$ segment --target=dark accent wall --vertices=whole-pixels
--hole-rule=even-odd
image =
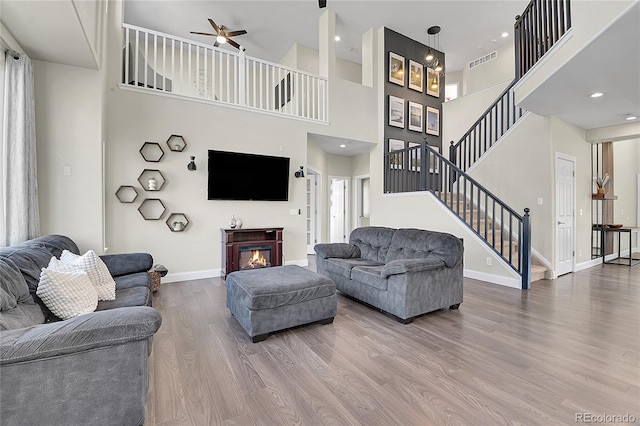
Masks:
[[[385,129],[384,134],[385,152],[388,152],[388,138],[403,140],[406,148],[409,142],[418,143],[423,142],[426,135],[428,145],[439,147],[442,154],[442,122],[443,118],[442,107],[444,100],[444,91],[445,83],[444,74],[440,77],[439,92],[439,98],[427,94],[427,86],[426,77],[427,73],[425,57],[430,47],[385,27],[384,31],[385,59],[385,82],[384,86],[385,102],[384,116],[385,120]],[[404,99],[404,107],[405,121],[404,128],[389,126],[389,95]],[[404,57],[404,87],[389,81],[389,51]],[[419,92],[409,88],[409,59],[424,65],[423,76],[423,90]],[[422,133],[408,129],[409,117],[408,105],[409,101],[423,105],[423,114]],[[435,136],[426,133],[426,106],[437,108],[440,112],[439,135]],[[441,63],[445,63],[445,54],[431,47]]]

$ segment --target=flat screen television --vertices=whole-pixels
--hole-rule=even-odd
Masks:
[[[265,201],[288,201],[289,178],[290,158],[213,150],[208,150],[208,200],[242,200]]]

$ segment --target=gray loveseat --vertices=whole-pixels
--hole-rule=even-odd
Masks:
[[[153,259],[149,254],[141,253],[101,256],[116,281],[116,300],[99,302],[96,312],[61,321],[48,310],[35,293],[38,285],[41,268],[46,267],[52,256],[59,257],[64,248],[79,255],[78,246],[65,236],[51,235],[0,249],[0,422],[4,425],[140,425],[144,423],[148,384],[147,361],[150,350],[150,338],[160,327],[161,317],[158,311],[151,307],[151,280],[147,271],[151,268]]]
[[[317,244],[315,248],[318,273],[325,275],[334,281],[338,290],[354,298],[394,315],[403,323],[411,322],[415,316],[443,308],[458,308],[463,299],[463,244],[462,240],[450,234],[418,229],[396,229],[374,226],[358,228],[351,232],[349,243]]]

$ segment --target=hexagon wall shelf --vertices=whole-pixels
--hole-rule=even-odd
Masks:
[[[176,152],[181,152],[185,149],[187,144],[183,137],[180,135],[172,135],[167,139],[167,144],[170,150]]]
[[[144,169],[140,175],[137,180],[145,191],[160,191],[165,184],[167,180],[160,170],[152,169]],[[155,190],[150,183],[150,179],[155,179]]]
[[[164,155],[164,151],[160,145],[160,144],[153,142],[145,142],[139,151],[143,158],[148,162],[158,162],[162,159]]]
[[[138,193],[134,186],[124,185],[119,187],[115,194],[118,199],[121,203],[133,203],[137,198],[139,194]]]
[[[160,220],[164,214],[166,210],[164,203],[159,199],[146,198],[141,204],[138,209],[139,212],[145,220]]]
[[[166,221],[167,225],[172,232],[180,232],[184,231],[190,222],[184,213],[171,213]]]

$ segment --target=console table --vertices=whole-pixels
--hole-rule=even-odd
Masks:
[[[270,266],[282,266],[283,227],[276,228],[259,228],[237,229],[221,229],[222,249],[222,259],[221,266],[225,278],[230,273],[241,269],[240,261],[240,257],[241,252],[253,249],[267,249],[270,253]]]
[[[632,236],[634,232],[638,233],[640,227],[631,227],[611,228],[605,227],[601,227],[603,234],[602,243],[603,241],[603,253],[606,253],[604,245],[606,244],[606,238],[604,238],[605,233],[609,232],[618,234],[618,255],[616,258],[606,261],[606,254],[603,257],[603,263],[610,264],[614,264],[632,267],[640,263],[640,259],[634,259],[633,257]],[[621,236],[624,232],[629,234],[629,257],[621,257],[621,248],[620,244],[621,240]]]

